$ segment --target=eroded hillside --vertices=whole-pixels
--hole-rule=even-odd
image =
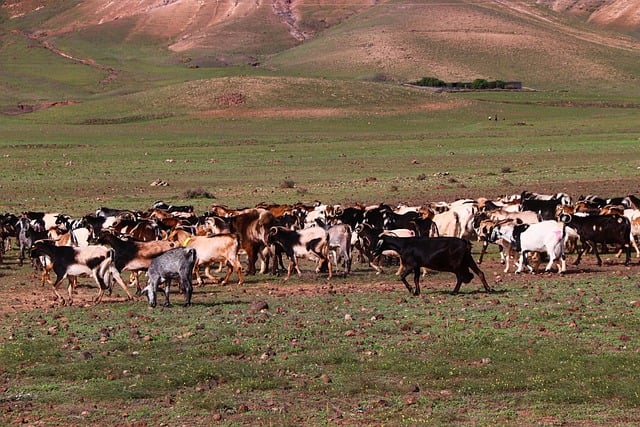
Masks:
[[[219,48],[223,39],[227,49],[231,44],[237,51],[243,48],[250,50],[250,43],[260,43],[258,34],[266,34],[270,37],[284,37],[299,42],[311,37],[319,30],[339,22],[348,17],[374,5],[376,1],[366,0],[353,0],[342,4],[325,0],[252,0],[248,1],[226,0],[207,1],[195,0],[142,0],[134,2],[95,0],[85,0],[49,19],[41,29],[52,35],[57,35],[100,26],[107,28],[118,21],[129,20],[124,40],[147,36],[166,40],[169,49],[180,52],[185,50]],[[7,0],[3,6],[11,18],[17,18],[39,10],[51,4],[53,0]]]
[[[2,6],[24,34],[55,53],[55,47],[62,43],[69,49],[64,58],[92,58],[98,49],[114,49],[113,57],[122,54],[122,46],[147,45],[164,48],[159,54],[187,63],[191,67],[253,64],[263,66],[273,72],[320,77],[371,79],[376,78],[404,81],[431,75],[450,81],[482,78],[523,81],[532,87],[566,90],[581,86],[589,89],[635,84],[640,44],[637,39],[620,32],[601,31],[599,26],[577,24],[562,13],[588,15],[589,21],[609,25],[638,25],[640,2],[632,0],[497,0],[486,2],[466,1],[336,0],[139,0],[134,2],[95,0],[56,2],[49,0],[7,0]],[[124,55],[136,56],[135,47]]]
[[[636,0],[538,0],[538,3],[546,6],[558,12],[568,13],[586,18],[590,22],[600,25],[610,27],[633,30],[640,28],[640,2]]]

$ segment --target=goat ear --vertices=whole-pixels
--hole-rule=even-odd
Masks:
[[[277,232],[277,228],[274,226],[270,228],[269,233],[270,236],[274,236]]]

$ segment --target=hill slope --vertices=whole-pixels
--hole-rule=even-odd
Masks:
[[[190,0],[142,0],[134,2],[114,2],[102,0],[84,0],[76,3],[45,20],[38,29],[53,37],[77,32],[102,31],[119,34],[120,42],[150,41],[155,40],[175,52],[194,51],[214,51],[219,56],[233,54],[244,57],[278,52],[314,36],[318,29],[326,28],[372,5],[370,0],[353,0],[342,6],[324,1],[293,0],[251,1],[223,0],[210,1]],[[24,1],[10,0],[3,5],[10,16],[16,18],[23,17],[52,5],[51,0],[30,0]],[[128,24],[124,30],[122,24],[125,20]]]
[[[136,31],[145,33],[191,40],[178,42],[172,47],[177,50],[206,46],[215,32],[214,27],[255,14],[262,14],[269,8],[290,31],[293,37],[299,40],[307,39],[315,33],[314,29],[329,27],[352,15],[380,4],[394,3],[389,1],[355,0],[343,3],[324,0],[278,0],[268,1],[260,0],[241,2],[234,0],[221,0],[206,2],[195,0],[142,0],[134,2],[111,2],[103,0],[84,0],[49,23],[49,29],[64,31],[98,25],[125,18],[136,17],[138,24]],[[557,12],[564,12],[585,18],[590,22],[619,29],[636,30],[640,25],[640,3],[634,0],[536,0],[537,4],[543,5]],[[17,18],[37,11],[51,4],[54,0],[6,0],[2,6],[12,18]],[[520,3],[510,0],[505,3]]]
[[[103,0],[87,0],[61,3],[48,0],[9,0],[2,4],[12,26],[48,48],[67,61],[69,57],[84,58],[90,63],[95,54],[112,52],[97,60],[108,61],[101,70],[116,68],[130,57],[140,60],[134,46],[154,46],[158,49],[154,61],[170,63],[171,59],[188,60],[191,67],[245,64],[262,65],[268,73],[321,77],[409,80],[431,75],[449,81],[482,78],[523,81],[526,85],[541,89],[612,90],[631,95],[638,86],[640,41],[622,33],[603,31],[598,27],[554,11],[575,12],[589,8],[589,21],[618,26],[637,24],[638,6],[631,0],[498,0],[491,2],[452,1],[358,0],[341,3],[325,0],[256,0],[252,1],[144,0],[133,2],[114,2]]]
[[[373,72],[383,72],[401,78],[411,79],[431,75],[447,80],[464,80],[478,77],[521,80],[541,88],[566,88],[570,85],[588,85],[595,80],[624,81],[634,78],[633,59],[640,51],[640,44],[634,39],[572,25],[558,15],[527,2],[501,0],[497,2],[391,2],[382,4],[343,24],[324,33],[317,39],[309,41],[275,58],[271,63],[283,69],[295,69],[310,73],[314,70],[321,70],[335,76],[344,77],[351,75],[364,76]]]
[[[538,2],[559,12],[566,12],[581,17],[585,18],[590,22],[603,26],[625,30],[633,30],[637,31],[640,26],[640,2],[633,0],[538,0]]]

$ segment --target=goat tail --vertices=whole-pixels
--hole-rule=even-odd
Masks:
[[[190,248],[186,249],[188,253],[189,261],[190,264],[193,265],[196,263],[197,256],[197,252],[195,248]]]
[[[462,237],[462,227],[461,223],[460,218],[457,212],[454,212],[455,223],[454,232],[454,236],[458,237]]]

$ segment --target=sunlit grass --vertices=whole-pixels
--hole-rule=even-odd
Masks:
[[[638,340],[634,301],[637,288],[631,279],[620,278],[613,286],[607,278],[574,279],[570,275],[564,278],[540,277],[530,286],[502,284],[495,295],[474,293],[452,296],[446,292],[428,288],[423,296],[414,300],[399,285],[395,291],[341,294],[341,284],[335,284],[336,295],[276,297],[265,294],[262,284],[248,285],[242,294],[234,288],[197,291],[191,308],[148,309],[143,301],[94,307],[58,309],[44,314],[30,312],[14,315],[16,320],[2,327],[3,342],[0,358],[9,387],[6,396],[30,395],[33,402],[52,402],[62,406],[71,396],[107,409],[109,401],[174,400],[173,416],[192,410],[220,411],[240,421],[283,404],[288,410],[280,415],[288,423],[300,416],[315,424],[326,417],[324,401],[331,402],[329,410],[345,413],[353,420],[383,419],[395,424],[426,417],[435,420],[466,423],[477,417],[490,419],[486,412],[497,410],[504,423],[523,413],[532,423],[535,417],[556,416],[557,407],[564,407],[563,420],[616,420],[620,415],[616,408],[636,406],[640,399],[636,378]],[[270,308],[261,314],[248,312],[249,302],[258,298],[266,301]],[[349,281],[353,284],[369,282],[369,274],[359,273]],[[264,401],[266,392],[282,403]],[[602,406],[595,414],[593,404]]]

